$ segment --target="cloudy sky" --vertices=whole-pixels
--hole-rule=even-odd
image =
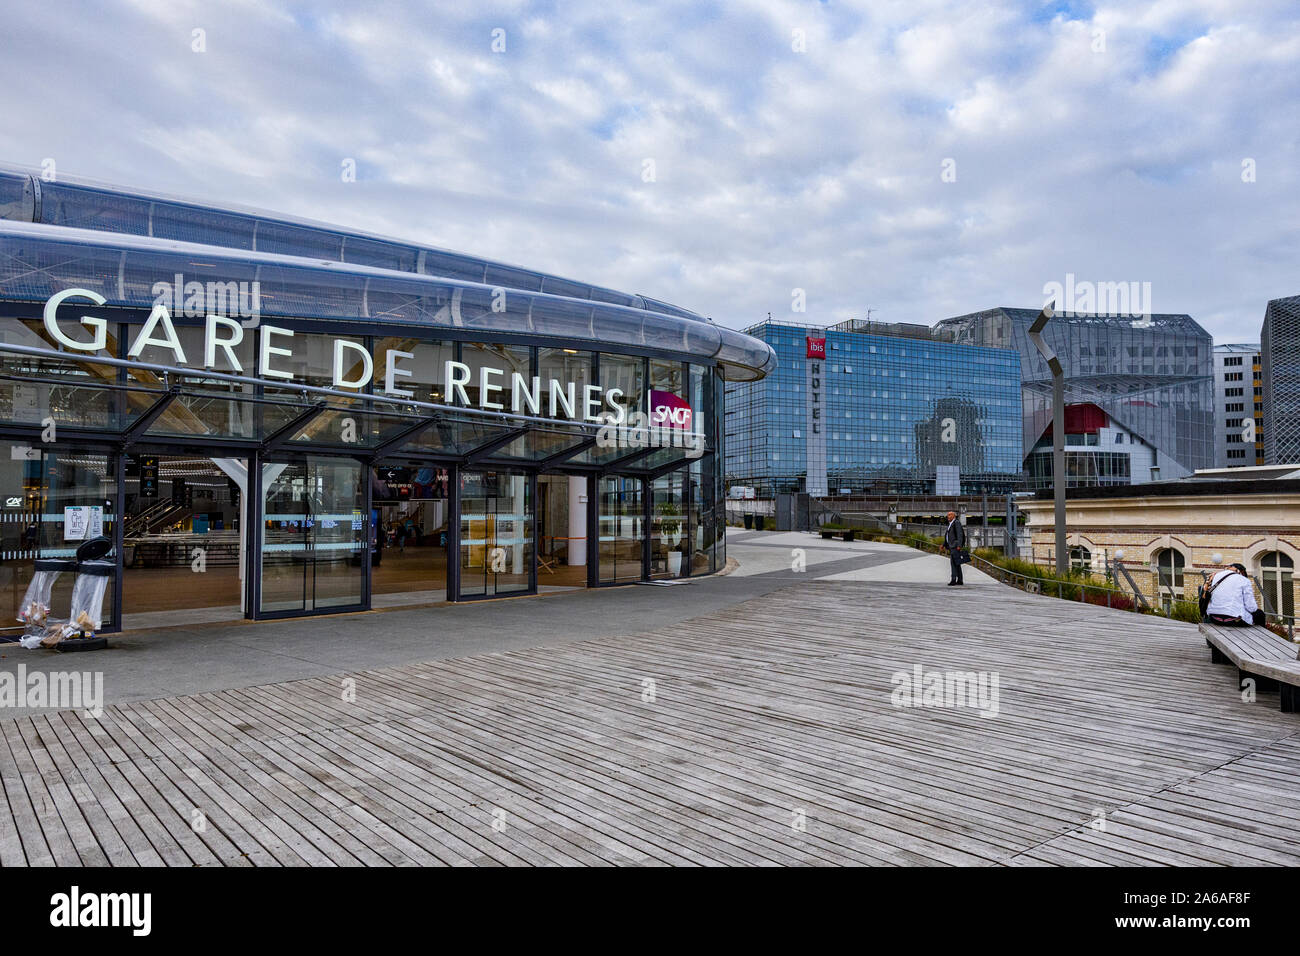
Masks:
[[[1037,308],[1050,281],[1151,282],[1153,311],[1189,312],[1221,341],[1256,340],[1267,299],[1300,293],[1300,5],[1293,0],[966,1],[962,0],[592,2],[339,3],[45,0],[6,9],[0,41],[0,76],[5,84],[0,160],[32,166],[51,160],[57,173],[272,209],[505,260],[675,302],[740,328],[766,316],[822,324],[850,317],[928,323],[999,304]],[[793,313],[794,289],[805,290],[807,313]]]

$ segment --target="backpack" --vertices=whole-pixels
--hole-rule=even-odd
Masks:
[[[1232,568],[1231,573],[1223,575],[1216,583],[1213,579],[1208,583],[1200,588],[1198,594],[1199,608],[1202,618],[1206,617],[1207,610],[1213,590],[1220,584],[1229,579],[1232,575],[1241,573]]]

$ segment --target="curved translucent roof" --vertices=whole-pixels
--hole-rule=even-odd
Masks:
[[[700,321],[708,320],[693,312],[659,301],[491,260],[351,230],[333,225],[240,206],[214,207],[179,197],[60,178],[48,183],[25,169],[0,166],[0,218],[214,245],[237,249],[320,259],[482,283],[505,288],[548,293],[632,307]]]
[[[0,220],[0,298],[41,302],[62,289],[77,287],[94,290],[115,306],[150,308],[155,300],[154,284],[182,274],[187,281],[259,283],[261,316],[306,317],[339,321],[455,329],[483,334],[514,333],[612,353],[630,347],[670,351],[692,360],[721,362],[728,380],[757,380],[775,367],[775,352],[765,342],[709,322],[627,306],[543,292],[507,291],[503,309],[492,284],[261,251],[253,252],[187,242],[64,227]]]

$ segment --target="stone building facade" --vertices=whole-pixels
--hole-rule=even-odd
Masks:
[[[1234,479],[1225,478],[1222,471],[1201,471],[1191,479],[1115,488],[1082,488],[1067,491],[1066,526],[1072,566],[1090,568],[1100,576],[1119,558],[1148,599],[1163,604],[1172,599],[1195,600],[1199,584],[1219,567],[1236,562],[1244,564],[1267,601],[1260,604],[1280,614],[1295,615],[1297,570],[1300,566],[1300,467],[1231,469]],[[1055,551],[1053,504],[1050,491],[1019,504],[1027,516],[1033,560],[1044,565],[1052,563]]]

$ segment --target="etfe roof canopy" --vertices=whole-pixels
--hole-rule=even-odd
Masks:
[[[26,171],[0,168],[0,297],[41,301],[69,285],[94,289],[115,305],[147,308],[153,301],[152,285],[180,273],[197,280],[260,282],[262,314],[455,328],[560,339],[597,350],[618,351],[621,346],[670,351],[721,364],[729,381],[755,380],[775,368],[775,353],[768,344],[667,303],[487,260],[253,210],[217,209],[180,199],[63,180],[50,184]],[[493,294],[506,289],[505,310],[493,310]]]
[[[632,308],[542,293],[510,291],[503,295],[485,284],[267,253],[253,253],[175,241],[0,220],[0,299],[42,303],[58,292],[73,287],[97,291],[111,306],[150,309],[155,301],[154,285],[180,274],[200,281],[259,283],[261,317],[294,317],[381,325],[463,330],[491,339],[494,332],[613,353],[626,348],[668,351],[703,363],[719,362],[730,381],[758,380],[775,367],[775,352],[764,342],[714,324]]]

